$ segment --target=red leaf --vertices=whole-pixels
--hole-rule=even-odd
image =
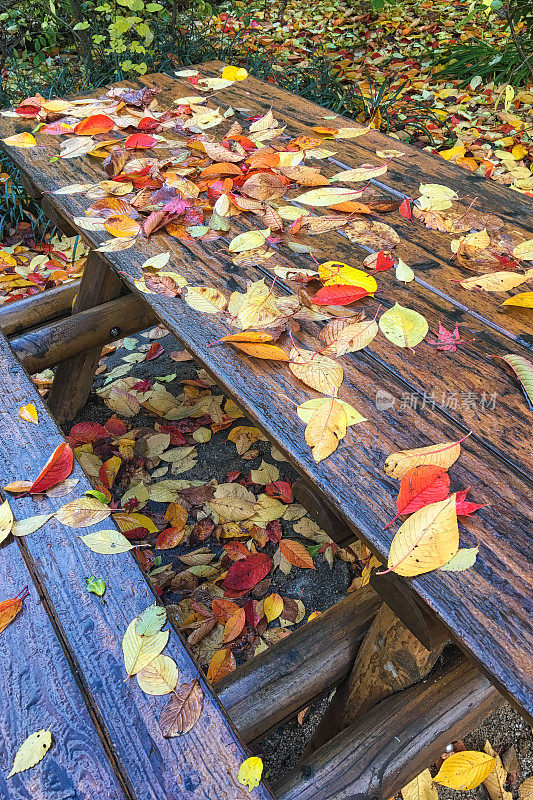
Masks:
[[[377,255],[375,270],[377,272],[382,271],[386,271],[394,266],[394,259],[391,254],[380,251]]]
[[[438,350],[453,352],[457,351],[457,344],[463,342],[460,335],[457,324],[452,332],[448,330],[439,322],[439,327],[437,339],[434,343]]]
[[[154,342],[151,346],[146,356],[145,361],[154,360],[164,352],[164,348],[157,342]]]
[[[444,468],[433,465],[422,465],[409,469],[402,478],[397,501],[397,514],[386,527],[392,523],[400,514],[410,514],[429,504],[445,499],[449,494],[450,481],[448,473]]]
[[[456,492],[456,511],[458,516],[469,516],[479,509],[486,506],[488,504],[478,504],[465,499],[470,487],[467,487],[466,489]]]
[[[46,463],[43,469],[28,490],[29,493],[34,494],[44,492],[67,478],[72,471],[73,465],[73,452],[69,444],[61,443],[55,450]]]
[[[78,135],[86,135],[90,136],[102,133],[106,133],[113,129],[115,123],[110,117],[104,114],[94,114],[80,121],[74,128],[74,133]]]
[[[134,528],[127,531],[123,531],[123,535],[129,540],[142,540],[146,538],[149,532],[147,528],[141,526]]]
[[[145,132],[149,132],[153,131],[159,127],[160,123],[158,120],[151,117],[143,117],[140,121],[137,126],[139,130]]]
[[[410,202],[408,198],[405,198],[402,202],[399,207],[399,211],[402,216],[407,219],[410,219],[412,214]]]
[[[293,502],[293,498],[291,486],[289,482],[281,480],[268,483],[266,486],[266,492],[267,496],[280,500],[288,504]]]
[[[251,555],[244,560],[233,563],[230,567],[222,584],[225,590],[233,592],[244,592],[250,589],[270,573],[272,565],[272,560],[266,553],[256,553]]]
[[[113,416],[105,423],[104,427],[111,435],[116,436],[120,436],[126,433],[128,429],[128,427],[124,421],[117,418]]]
[[[270,522],[266,526],[266,532],[268,537],[273,543],[278,544],[282,537],[282,528],[279,520],[275,520]]]
[[[83,444],[92,443],[101,439],[109,439],[109,431],[99,423],[91,422],[81,422],[72,427],[67,438],[70,444],[74,448]]]
[[[346,285],[337,285],[339,284],[321,288],[315,295],[310,297],[310,300],[317,305],[339,305],[343,306],[348,305],[368,295],[370,293],[361,287]]]
[[[251,599],[246,603],[244,607],[246,622],[255,628],[258,624],[262,618],[257,612],[258,600]]]
[[[129,136],[124,143],[124,147],[127,149],[148,149],[152,147],[157,143],[157,139],[154,137],[144,133],[134,133]]]
[[[212,611],[218,622],[225,625],[229,618],[238,611],[240,607],[237,604],[230,600],[225,598],[215,598],[212,603]]]
[[[224,549],[228,554],[228,555],[233,561],[237,561],[242,560],[246,558],[250,555],[250,552],[242,542],[236,541],[230,541],[224,545]]]

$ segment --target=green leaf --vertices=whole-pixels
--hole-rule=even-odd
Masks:
[[[92,593],[100,597],[104,596],[106,589],[106,585],[104,579],[99,579],[92,575],[86,579],[86,590],[90,593]]]
[[[158,632],[166,622],[167,618],[166,609],[155,602],[141,612],[136,621],[135,629],[136,633],[142,636],[151,636]]]
[[[479,549],[477,546],[470,548],[460,548],[454,556],[445,564],[440,569],[444,571],[463,571],[473,566],[476,560]]]

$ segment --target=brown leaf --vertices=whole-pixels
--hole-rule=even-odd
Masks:
[[[269,200],[281,197],[286,193],[288,187],[285,184],[279,177],[270,173],[256,173],[246,180],[242,187],[242,192],[249,197],[258,200]]]
[[[203,708],[204,694],[199,681],[196,679],[191,682],[182,684],[178,687],[170,701],[162,708],[159,719],[160,726],[163,736],[167,738],[185,734],[191,730],[200,717]]]

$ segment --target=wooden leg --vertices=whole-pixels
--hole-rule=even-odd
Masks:
[[[48,402],[50,409],[60,424],[69,421],[86,402],[90,391],[101,352],[101,346],[99,345],[87,352],[73,357],[61,363],[56,371]],[[80,312],[114,299],[120,295],[123,286],[121,281],[98,254],[91,250],[88,256],[79,292],[75,302],[73,312]]]
[[[355,722],[381,700],[422,680],[435,664],[443,648],[443,642],[428,651],[399,619],[387,605],[383,604],[361,646],[351,673],[346,682],[338,689],[306,751],[307,756],[342,730]]]

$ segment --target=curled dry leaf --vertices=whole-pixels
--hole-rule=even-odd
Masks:
[[[160,713],[159,722],[163,736],[167,738],[185,734],[191,730],[200,717],[203,708],[204,696],[199,680],[195,679],[191,682],[180,685],[167,705],[164,706]]]
[[[533,363],[522,356],[513,354],[509,354],[501,357],[504,362],[510,367],[512,371],[517,377],[522,385],[530,404],[530,407],[533,407]]]
[[[431,571],[446,564],[457,553],[459,542],[455,494],[445,500],[425,506],[414,513],[398,530],[392,541],[388,559],[388,568],[401,576],[414,576]]]

